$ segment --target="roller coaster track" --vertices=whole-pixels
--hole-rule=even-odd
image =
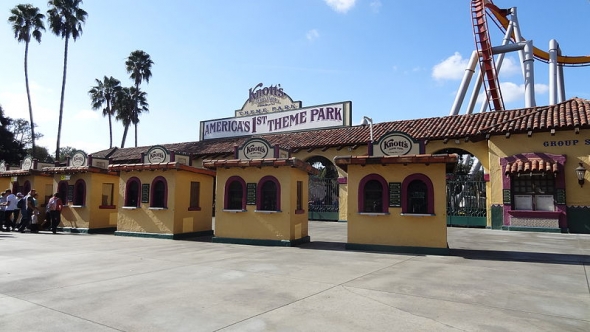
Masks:
[[[493,55],[489,32],[487,25],[485,0],[471,0],[472,27],[473,26],[475,42],[479,57],[480,69],[483,74],[483,80],[487,97],[487,101],[491,110],[504,110],[504,105],[502,97],[495,63]]]
[[[505,9],[501,9],[494,5],[491,0],[486,1],[484,0],[474,1],[472,2],[486,2],[485,6],[488,10],[490,16],[496,25],[505,33],[510,23],[509,19],[507,17],[510,13],[510,11]],[[590,56],[565,56],[557,55],[557,63],[564,66],[590,66]],[[533,54],[536,59],[546,63],[549,62],[549,53],[534,47],[533,48]],[[514,34],[510,37],[515,40]]]
[[[510,25],[510,21],[507,17],[512,11],[498,8],[491,0],[471,0],[471,6],[472,26],[473,28],[476,48],[478,53],[480,69],[483,74],[483,81],[486,91],[488,104],[491,110],[503,110],[504,106],[495,61],[493,56],[492,47],[486,16],[489,16],[502,32],[506,34]],[[558,53],[556,62],[562,66],[590,66],[590,56],[563,56]],[[548,63],[550,59],[549,53],[533,46],[533,54],[534,58],[540,61]],[[513,31],[510,39],[516,42],[516,37]]]

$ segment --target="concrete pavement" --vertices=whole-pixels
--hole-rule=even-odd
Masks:
[[[40,234],[0,233],[0,331],[590,331],[590,235],[516,232],[476,229],[448,228],[451,256],[420,255],[349,251],[344,250],[346,223],[310,222],[311,243],[298,247],[267,247],[212,243],[205,238],[187,241],[81,234]]]

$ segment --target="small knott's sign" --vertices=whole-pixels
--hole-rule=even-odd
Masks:
[[[1,161],[0,162],[0,172],[5,172],[6,170],[6,164],[4,160],[3,160]]]
[[[144,163],[155,164],[157,164],[170,161],[170,155],[166,148],[165,147],[156,145],[157,146],[152,146],[147,152],[144,157]]]
[[[373,143],[374,149],[373,156],[392,156],[396,155],[419,154],[421,150],[419,141],[416,140],[412,137],[405,133],[401,132],[397,132],[393,131],[395,132],[390,132],[381,137],[377,142]]]
[[[27,156],[23,159],[21,167],[22,170],[29,170],[32,168],[33,164],[32,158],[31,156]]]
[[[254,87],[249,89],[248,98],[240,110],[235,111],[235,116],[238,117],[265,114],[290,110],[301,108],[301,102],[299,101],[294,102],[288,94],[284,92],[284,91],[280,84],[264,87],[263,83],[259,83]]]
[[[272,148],[269,142],[263,139],[259,138],[254,138],[245,142],[243,146],[239,149],[238,158],[241,159],[261,159],[269,157],[273,157]]]
[[[82,151],[76,151],[70,158],[70,165],[76,167],[88,166],[87,165],[87,154]]]

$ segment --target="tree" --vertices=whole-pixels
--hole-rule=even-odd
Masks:
[[[127,71],[130,75],[130,77],[134,82],[136,91],[140,91],[139,86],[144,80],[148,83],[151,76],[152,76],[151,69],[153,62],[148,54],[140,49],[132,52],[125,63]],[[137,126],[139,122],[139,112],[140,114],[139,100],[135,98],[135,105],[133,113],[133,121],[135,132],[135,147],[138,147]]]
[[[19,4],[11,10],[11,15],[8,20],[12,25],[12,29],[17,40],[25,43],[24,64],[25,79],[28,102],[30,123],[34,123],[31,98],[29,86],[28,71],[28,55],[29,43],[32,37],[40,43],[41,41],[42,31],[45,31],[44,23],[43,21],[45,17],[40,11],[38,7],[35,7],[29,4]],[[34,132],[34,126],[31,126],[32,150],[33,157],[36,157],[35,144],[35,140],[36,136]]]
[[[62,162],[66,161],[67,158],[72,156],[76,151],[82,151],[80,150],[70,146],[60,147],[60,159],[58,159],[56,158],[55,160]]]
[[[82,25],[85,21],[88,13],[79,7],[83,0],[49,0],[48,4],[50,8],[48,11],[49,25],[51,30],[55,35],[60,36],[65,40],[63,73],[59,114],[57,139],[56,146],[56,159],[59,160],[61,132],[62,124],[64,98],[66,79],[67,65],[68,45],[70,37],[74,40],[78,39],[82,33]]]
[[[32,148],[34,140],[38,140],[44,136],[42,133],[36,132],[33,135],[33,130],[30,125],[29,121],[21,118],[19,119],[13,119],[10,125],[9,130],[14,134],[15,140],[22,144],[26,148],[31,148],[30,154],[33,155],[33,150]],[[34,156],[40,160],[42,160],[40,155],[35,154]],[[39,148],[35,151],[40,151],[40,147],[36,147]],[[36,129],[37,124],[33,125]]]
[[[106,105],[102,110],[103,116],[108,116],[109,124],[109,134],[110,139],[109,148],[113,147],[112,138],[112,123],[111,118],[115,113],[116,110],[114,106],[114,102],[117,96],[118,91],[121,90],[120,81],[112,77],[104,76],[103,81],[95,79],[97,85],[91,88],[92,89],[88,92],[91,98],[92,109],[97,110]]]
[[[123,87],[117,94],[115,101],[115,107],[117,114],[115,119],[122,121],[124,126],[124,131],[121,146],[121,148],[124,148],[129,126],[140,121],[137,115],[143,111],[148,112],[149,110],[149,105],[147,102],[147,93],[144,92],[133,87]]]
[[[25,156],[25,152],[23,148],[23,145],[14,139],[14,134],[9,130],[12,119],[4,116],[4,110],[0,105],[0,160],[4,160],[8,164],[18,164]]]

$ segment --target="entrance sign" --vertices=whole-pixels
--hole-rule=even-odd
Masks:
[[[238,152],[238,159],[261,159],[274,156],[274,152],[271,146],[266,140],[258,138],[254,138],[245,142],[244,144]]]
[[[309,107],[287,111],[272,113],[261,115],[237,117],[205,121],[201,121],[200,128],[200,140],[219,138],[244,136],[258,134],[267,134],[325,128],[331,128],[347,126],[351,126],[351,101]]]
[[[393,131],[386,134],[379,139],[373,146],[374,156],[390,156],[397,155],[420,154],[422,149],[421,150],[420,142],[407,134],[402,132],[397,132]]]
[[[21,169],[24,170],[30,170],[33,166],[33,161],[31,156],[26,156],[23,160],[21,165]]]
[[[248,98],[241,109],[235,111],[235,116],[238,117],[253,115],[261,115],[270,113],[279,112],[301,108],[301,101],[296,101],[294,102],[288,94],[284,92],[280,84],[275,86],[263,87],[263,83],[259,83],[253,88],[249,89],[249,93]]]

